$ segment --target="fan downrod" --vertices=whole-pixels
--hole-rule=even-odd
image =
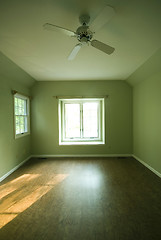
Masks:
[[[90,16],[87,14],[82,14],[81,16],[80,14],[79,21],[81,25],[86,25],[84,26],[88,25],[88,24],[90,20]]]

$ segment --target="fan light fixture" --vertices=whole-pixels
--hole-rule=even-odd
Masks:
[[[93,47],[109,55],[113,53],[115,49],[112,47],[108,45],[97,40],[92,40],[93,36],[95,32],[91,31],[88,25],[90,21],[90,17],[88,14],[84,14],[79,17],[79,19],[81,26],[77,28],[76,32],[48,23],[43,24],[45,30],[49,30],[61,32],[66,35],[70,36],[71,37],[76,37],[79,42],[73,49],[68,57],[68,60],[73,60],[76,56],[81,48],[85,45],[89,44]],[[107,23],[114,14],[114,10],[111,6],[106,6],[90,25],[91,28],[97,30],[101,28],[105,23]]]

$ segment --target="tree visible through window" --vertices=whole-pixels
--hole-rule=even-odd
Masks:
[[[85,144],[85,143],[89,144],[93,143],[94,144],[103,144],[104,142],[104,99],[102,98],[93,99],[89,98],[90,99],[60,99],[59,102],[59,143],[62,144],[81,144],[79,143]]]

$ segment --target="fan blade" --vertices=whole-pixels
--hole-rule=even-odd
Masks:
[[[82,46],[82,44],[77,44],[73,49],[69,56],[68,55],[68,60],[73,60],[75,58]]]
[[[91,40],[91,45],[96,48],[106,53],[106,54],[110,54],[109,55],[113,53],[115,49],[112,47],[101,42],[97,40],[93,40],[92,42]]]
[[[43,26],[45,30],[54,31],[60,32],[66,35],[71,36],[76,36],[76,33],[70,30],[57,26],[49,23],[45,23]]]
[[[106,6],[101,12],[93,21],[90,25],[90,29],[94,30],[96,32],[98,30],[106,23],[111,19],[114,14],[115,13],[113,8],[109,6]]]

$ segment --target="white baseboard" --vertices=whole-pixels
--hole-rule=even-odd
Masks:
[[[23,161],[0,178],[0,182],[2,181],[15,171],[21,166],[25,163],[31,158],[44,158],[61,157],[92,157],[132,157],[134,158],[150,170],[154,173],[161,178],[161,173],[160,173],[146,163],[136,156],[132,154],[94,154],[90,155],[86,154],[78,155],[79,154],[71,155],[66,154],[60,155],[62,154],[52,155],[47,155],[43,154],[41,155],[32,155],[27,158]]]
[[[54,157],[52,158],[59,157],[57,158],[61,157],[65,158],[66,157],[130,157],[133,155],[131,154],[71,154],[73,155],[69,154],[58,154],[54,155],[54,154],[49,155],[44,154],[40,155],[33,155],[30,157],[37,158],[50,158]]]
[[[15,167],[8,172],[6,174],[1,177],[0,178],[0,183],[2,181],[10,175],[15,171],[26,162],[32,157],[30,156],[27,158]]]
[[[142,164],[149,169],[158,176],[161,177],[161,173],[160,173],[144,162],[136,156],[132,154],[91,154],[93,155],[87,154],[77,154],[71,155],[66,154],[60,155],[62,154],[53,155],[55,154],[48,155],[44,154],[40,155],[35,155],[37,154],[33,155],[30,157],[37,158],[46,158],[65,157],[63,158],[68,157],[132,157],[139,161]]]
[[[146,163],[136,156],[134,155],[132,155],[133,157],[134,158],[146,167],[154,173],[161,178],[161,173],[160,173]]]

